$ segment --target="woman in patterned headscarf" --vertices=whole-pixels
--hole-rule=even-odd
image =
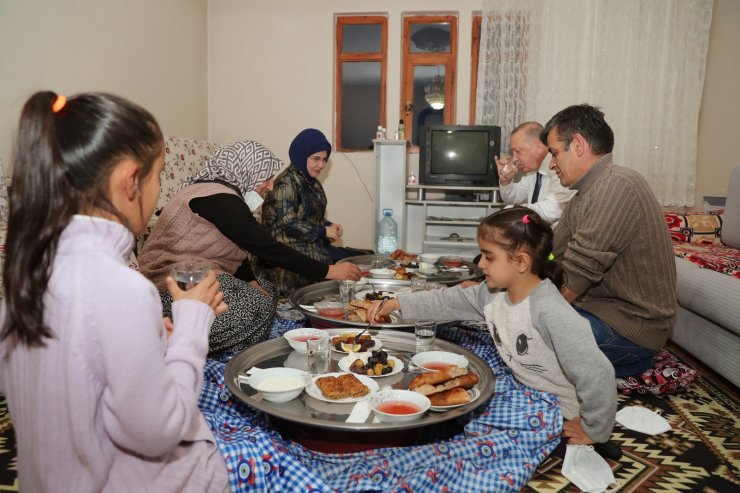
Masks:
[[[266,199],[263,208],[263,223],[273,234],[277,240],[314,259],[324,262],[332,262],[351,255],[347,250],[335,247],[330,244],[343,236],[343,226],[327,220],[325,216],[327,201],[323,186],[317,178],[327,162],[332,150],[332,146],[321,131],[310,128],[302,131],[294,138],[289,149],[291,164],[275,181],[273,191]],[[286,294],[312,281],[298,272],[277,268],[260,260],[257,265],[258,271],[277,285],[280,292]]]
[[[283,164],[269,149],[254,141],[239,141],[221,147],[205,162],[203,166],[166,205],[143,249],[139,260],[141,272],[153,281],[160,291],[165,316],[171,316],[171,297],[165,286],[165,280],[171,265],[182,260],[209,262],[217,273],[229,311],[217,317],[211,329],[209,341],[209,357],[217,357],[264,340],[269,332],[275,312],[277,292],[273,283],[257,278],[252,270],[247,254],[318,281],[322,279],[357,279],[361,273],[356,266],[332,265],[312,259],[278,242],[255,218],[253,213],[261,204],[263,196],[272,189],[274,177]]]

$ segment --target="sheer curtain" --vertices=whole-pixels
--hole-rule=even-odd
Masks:
[[[616,163],[631,167],[643,174],[664,206],[692,206],[694,199],[698,124],[713,0],[484,0],[476,113],[479,123],[499,124],[507,135],[520,122],[534,119],[544,124],[555,113],[568,105],[586,102],[601,107],[615,133],[614,159]]]

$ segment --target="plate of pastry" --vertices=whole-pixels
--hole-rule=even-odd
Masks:
[[[306,393],[310,396],[325,402],[336,403],[352,403],[367,399],[373,393],[379,391],[379,385],[369,377],[362,375],[356,375],[351,373],[335,372],[315,377],[311,385],[306,388]]]
[[[434,411],[444,411],[468,404],[480,398],[480,392],[476,386],[479,380],[478,376],[466,368],[453,365],[442,370],[424,373],[413,378],[409,384],[409,390],[420,393],[428,397],[433,405],[429,408]]]

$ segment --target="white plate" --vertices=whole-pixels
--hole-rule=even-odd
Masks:
[[[375,342],[373,346],[368,347],[368,351],[377,350],[382,347],[382,341],[379,339],[371,336],[372,341]],[[332,351],[347,354],[349,353],[340,349],[336,349],[332,343],[331,347]],[[344,331],[341,333],[351,333],[358,334],[362,330],[357,330],[353,331],[349,330],[348,331]],[[338,334],[336,335],[332,335],[331,338],[337,337],[342,334]]]
[[[427,352],[418,353],[412,357],[412,363],[417,366],[423,371],[436,371],[423,367],[424,363],[433,362],[439,362],[458,366],[462,368],[468,368],[469,363],[465,356],[450,352],[442,351],[425,351]]]
[[[348,373],[358,374],[351,372],[350,367],[357,359],[361,359],[366,364],[368,359],[371,355],[370,350],[369,352],[355,353],[353,355],[344,357],[337,362],[340,369]],[[382,378],[391,376],[400,373],[404,367],[403,361],[393,356],[388,355],[388,360],[393,360],[395,363],[392,372],[383,375],[375,376],[363,375],[371,378]]]
[[[447,406],[436,406],[432,405],[429,410],[436,411],[445,411],[466,405],[471,403],[475,401],[479,398],[481,394],[477,386],[466,390],[470,396],[470,401],[466,403]]]
[[[369,388],[370,392],[362,397],[333,400],[325,398],[318,387],[315,382],[319,378],[327,376],[333,376],[337,377],[343,374],[343,372],[336,372],[334,373],[329,373],[315,377],[310,385],[306,389],[306,393],[310,396],[322,401],[332,403],[353,403],[365,400],[371,395],[379,390],[379,386],[377,383],[367,376],[354,374],[360,382]]]

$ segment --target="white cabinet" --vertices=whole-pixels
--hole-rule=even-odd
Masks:
[[[476,237],[477,228],[480,221],[488,215],[502,208],[504,204],[500,202],[498,187],[429,186],[425,185],[406,185],[405,215],[406,231],[405,250],[413,252],[451,254],[461,255],[465,260],[470,260],[479,253]]]
[[[376,190],[374,231],[383,216],[382,209],[393,209],[393,218],[398,227],[398,245],[401,249],[405,243],[405,206],[404,202],[406,183],[406,166],[407,150],[405,141],[389,140],[373,140],[376,159]],[[373,244],[376,236],[374,233],[373,238]]]

